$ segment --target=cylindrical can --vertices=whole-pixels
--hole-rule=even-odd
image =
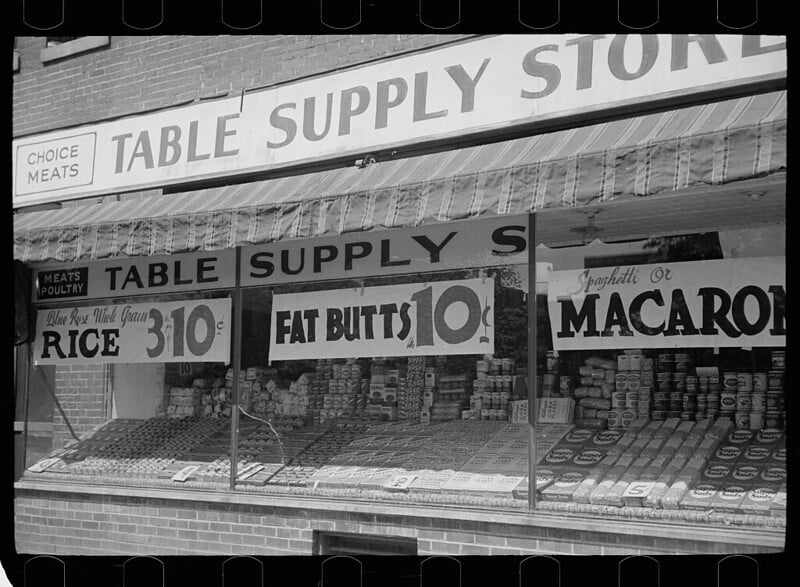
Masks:
[[[675,354],[674,368],[675,372],[679,372],[684,373],[689,370],[689,355],[684,353],[679,354]]]
[[[687,401],[682,402],[682,407],[684,411],[688,411],[695,412],[697,409],[697,405],[694,399]],[[693,396],[689,396],[693,398]]]
[[[684,393],[686,392],[686,384],[685,380],[684,380],[677,379],[673,381],[673,392]]]
[[[667,416],[667,411],[663,410],[653,410],[651,413],[651,419],[654,420],[665,420]]]
[[[502,375],[502,392],[507,393],[511,393],[512,381],[512,375]]]
[[[709,378],[707,377],[698,377],[698,387],[700,392],[702,393],[706,393],[710,390],[709,385]]]
[[[735,392],[731,391],[727,391],[720,394],[720,410],[735,410],[737,400]]]
[[[625,428],[629,427],[632,424],[636,417],[635,411],[631,410],[625,410],[621,412],[621,426]]]
[[[658,391],[668,393],[672,391],[672,388],[671,381],[667,380],[660,380],[658,381],[657,382],[657,387]]]
[[[634,392],[638,393],[641,387],[641,384],[637,381],[629,381],[628,384],[628,391]]]
[[[737,391],[744,392],[753,392],[753,378],[751,373],[747,372],[739,372],[737,375]]]
[[[707,396],[702,394],[696,396],[696,400],[698,411],[703,410],[703,411],[708,407]]]
[[[502,360],[494,358],[490,360],[490,371],[492,375],[500,375],[502,368]]]
[[[751,412],[750,417],[750,430],[759,430],[763,427],[764,413],[755,412]]]
[[[699,388],[698,389],[698,384],[697,377],[687,377],[685,382],[687,393],[697,393]]]
[[[767,373],[763,372],[753,373],[753,391],[758,392],[763,392],[767,391],[768,378]]]
[[[489,373],[489,362],[485,360],[477,360],[476,363],[476,371],[479,373]],[[550,359],[553,351],[547,351],[547,358],[548,361],[547,366],[547,370],[551,371]]]
[[[764,415],[764,428],[776,428],[780,427],[781,421],[781,412],[778,410],[767,410]]]
[[[626,354],[622,354],[617,356],[617,362],[618,370],[627,372],[631,370],[630,356]]]
[[[562,392],[566,391],[570,391],[573,389],[572,376],[560,376],[559,380],[560,384],[560,388]]]
[[[670,353],[664,353],[662,354],[658,354],[657,357],[658,370],[664,372],[672,372],[674,368],[674,355]]]
[[[615,376],[615,386],[618,391],[626,391],[628,388],[628,373],[617,373]]]
[[[618,410],[612,410],[608,412],[608,428],[618,428],[622,426],[622,421],[621,412]]]
[[[672,412],[677,411],[681,411],[682,407],[682,402],[680,401],[670,401],[668,405],[668,411]],[[676,416],[669,416],[672,417],[678,417]]]
[[[784,372],[782,371],[773,370],[768,373],[768,390],[778,390],[783,389],[783,378]]]
[[[756,413],[763,413],[766,409],[766,393],[760,392],[755,392],[751,394],[751,412]]]
[[[693,411],[682,411],[680,416],[681,420],[686,421],[693,421],[695,418],[695,412]]]
[[[669,407],[669,402],[665,401],[654,401],[652,407],[653,411],[661,411],[665,412]]]
[[[709,376],[708,378],[709,388],[709,392],[718,392],[722,389],[719,377],[715,376]]]
[[[711,419],[716,419],[719,415],[719,410],[718,410],[710,408],[706,411],[706,416]]]
[[[642,355],[635,354],[630,356],[630,370],[634,372],[639,372],[642,368]]]
[[[785,351],[776,350],[771,352],[772,365],[773,370],[785,370]]]
[[[639,401],[639,396],[638,392],[633,391],[625,392],[625,404],[627,408],[634,409],[638,407]]]
[[[673,410],[668,410],[666,414],[667,414],[667,418],[680,418],[681,413],[681,409],[677,409]]]
[[[720,408],[720,393],[710,393],[706,395],[707,404],[709,408]]]
[[[781,409],[782,405],[782,391],[770,391],[766,393],[765,406],[767,410],[774,409]]]
[[[735,372],[727,372],[723,374],[723,391],[738,391],[738,374]]]
[[[750,425],[750,412],[740,412],[736,411],[734,419],[735,423],[735,427],[741,429],[749,429]]]
[[[683,400],[683,393],[676,391],[674,391],[669,394],[669,401],[674,402],[679,402]]]
[[[502,358],[501,361],[501,368],[503,376],[508,376],[513,375],[513,367],[514,363],[513,359],[509,358]]]
[[[736,394],[736,407],[737,411],[742,412],[749,412],[752,406],[751,393],[745,392],[740,392]]]
[[[611,406],[614,408],[621,408],[625,406],[626,398],[626,393],[628,392],[622,391],[614,391],[611,395]]]

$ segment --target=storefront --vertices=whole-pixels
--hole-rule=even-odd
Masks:
[[[491,37],[243,97],[235,116],[225,101],[101,124],[15,145],[18,202],[35,203],[252,173],[261,136],[247,124],[255,107],[272,125],[268,168],[361,152],[361,165],[130,200],[19,214],[15,217],[15,258],[31,266],[36,322],[27,345],[26,387],[50,386],[58,403],[49,452],[28,458],[16,488],[18,549],[29,552],[323,554],[331,543],[372,552],[483,554],[556,553],[595,554],[773,552],[783,550],[786,523],[785,280],[786,65],[780,38],[643,36],[635,70],[622,35],[607,39]],[[37,154],[74,158],[75,171],[55,191],[35,190]],[[312,99],[329,95],[325,130],[319,137]],[[404,148],[432,148],[426,154],[385,159],[384,152]],[[336,99],[338,142],[328,140]],[[609,65],[592,69],[592,47]],[[369,551],[363,536],[378,537]]]

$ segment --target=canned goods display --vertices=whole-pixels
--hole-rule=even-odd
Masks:
[[[760,392],[754,392],[751,396],[751,412],[764,412],[766,409],[766,393]]]
[[[735,410],[736,404],[736,392],[723,392],[720,396],[720,408],[723,410]]]
[[[668,411],[673,412],[680,412],[682,408],[682,402],[680,401],[670,401],[669,404]],[[676,416],[669,416],[672,417],[678,417]]]
[[[752,392],[753,388],[753,377],[751,373],[747,372],[739,372],[737,375],[737,390],[741,392]]]
[[[670,353],[663,353],[657,355],[657,362],[659,371],[670,372],[673,370],[674,364],[674,355]]]
[[[768,383],[768,378],[767,373],[763,372],[753,373],[753,391],[758,392],[766,392]]]
[[[776,350],[771,352],[771,356],[772,366],[773,370],[785,370],[785,351]]]
[[[693,421],[695,418],[695,412],[693,411],[683,411],[680,416],[681,420],[686,421]]]
[[[657,391],[664,392],[668,393],[672,391],[672,386],[671,381],[667,380],[658,380],[657,383]]]
[[[782,409],[782,392],[778,391],[768,391],[765,400],[766,404],[765,405],[766,409]]]
[[[765,413],[751,412],[750,415],[750,430],[760,430],[763,426]]]
[[[639,372],[642,368],[642,355],[630,355],[630,370],[634,372]]]
[[[734,417],[735,427],[741,429],[750,429],[750,412],[736,412]]]
[[[736,410],[742,412],[746,411],[750,411],[752,404],[751,397],[751,393],[741,392],[736,394]]]
[[[709,377],[698,377],[698,388],[701,393],[706,393],[710,390],[709,381]]]
[[[770,371],[768,374],[768,390],[779,390],[783,389],[783,379],[784,371]]]
[[[769,428],[778,428],[781,423],[781,412],[778,410],[767,410],[764,415],[764,427]]]
[[[626,391],[616,391],[611,393],[611,407],[617,408],[624,407],[626,402]]]
[[[667,413],[669,412],[662,410],[655,410],[651,412],[651,419],[654,420],[665,420],[667,417]]]
[[[723,380],[722,385],[724,391],[738,391],[738,373],[734,372],[727,372],[723,374]]]

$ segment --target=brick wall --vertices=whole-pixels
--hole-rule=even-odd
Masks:
[[[15,535],[17,551],[22,553],[134,555],[139,554],[169,554],[260,555],[314,554],[315,532],[331,532],[364,535],[398,536],[417,539],[419,555],[448,554],[458,555],[481,554],[521,555],[540,554],[664,554],[685,553],[704,554],[765,552],[770,549],[744,544],[733,530],[728,540],[706,541],[615,533],[577,530],[464,520],[438,519],[423,511],[415,512],[413,507],[404,508],[410,515],[378,515],[329,510],[319,510],[169,499],[81,494],[18,489],[15,501]]]
[[[458,39],[467,35],[361,35],[355,36],[321,35],[243,36],[111,36],[110,46],[60,61],[43,65],[38,54],[45,45],[45,37],[19,37],[17,43],[21,68],[13,76],[13,135],[18,136],[173,105],[190,100],[227,93],[235,95],[245,88],[261,87]]]
[[[78,436],[90,432],[97,426],[107,422],[105,393],[106,385],[106,370],[103,365],[81,364],[77,365],[56,366],[55,371],[55,394],[73,429]],[[72,438],[68,428],[58,409],[54,407],[53,430],[53,448],[59,448]]]

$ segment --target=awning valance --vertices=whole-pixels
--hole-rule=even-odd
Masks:
[[[195,191],[17,214],[14,220],[14,258],[28,262],[69,261],[218,249],[295,238],[302,238],[552,209],[584,206],[736,182],[776,174],[786,170],[787,92],[780,91],[652,114],[507,141],[370,165],[362,169],[353,167]]]

